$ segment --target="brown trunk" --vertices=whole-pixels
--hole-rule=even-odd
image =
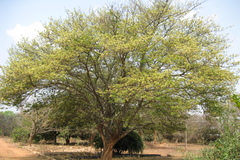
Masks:
[[[102,139],[103,144],[103,148],[101,156],[101,160],[112,160],[113,150],[114,145],[118,142],[118,140],[122,138],[120,135],[121,131],[122,133],[122,129],[121,125],[117,126],[120,127],[116,130],[113,131],[115,132],[110,132],[109,129],[106,128],[103,124],[99,124],[97,128],[100,135]],[[113,133],[115,134],[112,134]]]
[[[55,133],[54,140],[54,144],[57,144],[57,137]]]
[[[157,137],[158,133],[155,129],[154,131],[154,138],[153,142],[156,143],[157,141]]]
[[[104,143],[104,147],[101,155],[101,160],[112,160],[113,149],[114,143],[112,143],[108,144]]]
[[[70,143],[70,138],[66,138],[65,141],[66,141],[66,145],[69,145]]]
[[[96,135],[96,133],[92,133],[89,140],[91,146],[93,146],[93,142]]]
[[[28,141],[29,146],[33,145],[32,144],[32,142],[35,136],[35,134],[31,133],[29,138]]]

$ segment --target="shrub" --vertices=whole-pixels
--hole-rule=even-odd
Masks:
[[[49,143],[49,142],[54,143],[56,143],[57,136],[60,134],[58,131],[47,131],[49,132],[40,133],[38,134],[39,140],[40,142],[40,140],[44,140]]]
[[[28,140],[29,135],[29,131],[28,131],[23,128],[15,128],[12,132],[11,136],[12,136],[14,142],[22,142],[26,143]]]
[[[214,148],[208,149],[206,149],[202,151],[200,156],[196,156],[192,155],[187,156],[186,160],[226,160],[235,160],[240,159],[240,145],[239,138],[240,140],[240,135],[239,133],[237,134],[230,132],[228,132],[226,133],[218,139],[212,144]]]
[[[186,158],[186,160],[239,160],[240,158],[240,139],[239,124],[238,113],[237,113],[235,108],[227,108],[227,110],[223,113],[221,117],[219,117],[219,121],[221,122],[222,129],[223,131],[219,139],[212,143],[213,147],[214,148],[208,149],[206,149],[202,151],[200,156],[197,156],[191,155]]]
[[[143,140],[148,142],[152,142],[154,139],[153,135],[151,135],[147,134],[149,135],[144,135]]]
[[[131,132],[121,139],[115,144],[113,148],[115,153],[120,154],[124,152],[128,152],[129,154],[138,153],[142,152],[144,147],[144,145],[142,139],[139,134],[133,131],[131,131]],[[95,148],[103,148],[103,145],[101,137],[98,134],[94,139],[94,144]]]

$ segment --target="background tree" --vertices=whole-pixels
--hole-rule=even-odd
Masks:
[[[214,141],[219,138],[220,133],[219,128],[219,123],[217,118],[215,117],[210,117],[203,114],[191,114],[193,115],[189,115],[189,117],[186,121],[185,125],[186,129],[171,135],[171,140],[177,142],[177,141],[202,144],[207,144],[210,142]]]
[[[28,142],[28,143],[31,147],[31,145],[34,139],[38,134],[47,132],[52,131],[55,129],[51,124],[51,122],[49,119],[49,115],[51,114],[50,109],[52,109],[48,107],[48,108],[42,106],[43,104],[39,103],[35,103],[31,106],[31,110],[26,111],[22,112],[21,117],[18,124],[20,130],[23,130],[29,133]]]
[[[81,111],[77,105],[75,104],[74,97],[71,97],[71,95],[63,94],[59,94],[55,96],[50,97],[52,98],[51,105],[51,113],[49,117],[50,122],[51,120],[51,125],[55,127],[60,133],[59,137],[60,136],[61,136],[66,139],[66,144],[70,144],[70,138],[72,137],[76,137],[81,135],[81,131],[86,130],[86,129],[90,130],[93,128],[95,128],[94,124],[91,119],[86,113]]]
[[[169,107],[163,107],[168,105],[163,105],[165,106],[157,107],[157,109],[152,112],[151,116],[145,118],[144,121],[149,123],[149,125],[148,126],[144,126],[141,131],[142,131],[144,139],[144,140],[158,142],[156,141],[160,141],[164,138],[167,138],[168,135],[171,135],[176,132],[185,130],[185,121],[188,117],[189,116],[185,113],[187,112],[178,112],[177,115],[172,116],[171,114],[176,110]]]
[[[30,134],[28,142],[30,146],[31,145],[34,138],[37,134],[47,132],[52,130],[51,122],[48,119],[49,114],[49,110],[44,108],[36,110],[31,110],[31,113],[29,113],[26,115],[25,116],[30,119],[31,123]]]
[[[171,109],[171,117],[177,116],[184,111],[201,106],[205,112],[213,113],[221,107],[218,103],[225,100],[230,93],[237,77],[229,70],[233,64],[229,56],[224,54],[226,48],[228,47],[226,37],[218,33],[223,30],[210,19],[205,19],[196,15],[192,18],[186,18],[186,15],[201,4],[196,2],[179,3],[175,1],[163,0],[158,0],[146,3],[133,0],[126,4],[118,5],[110,5],[86,14],[79,11],[68,12],[67,19],[50,20],[38,37],[32,40],[24,39],[10,50],[10,57],[8,65],[2,68],[1,85],[1,96],[4,102],[19,106],[24,104],[29,97],[47,91],[54,91],[54,95],[65,93],[71,96],[75,106],[79,108],[77,114],[85,112],[94,123],[103,141],[104,146],[101,159],[108,160],[112,159],[112,153],[114,144],[134,129],[149,125],[144,119],[152,115],[153,111],[162,107]]]
[[[5,112],[0,112],[0,136],[2,135],[6,136],[10,136],[11,134],[11,133],[16,125],[15,122],[16,114],[15,116],[14,112],[10,111],[3,111]]]
[[[217,118],[219,124],[220,138],[218,139],[213,143],[211,144],[215,147],[201,151],[203,152],[199,155],[195,155],[195,156],[191,155],[188,159],[194,160],[207,159],[205,160],[226,159],[239,159],[240,157],[240,145],[239,140],[240,136],[239,109],[238,107],[239,101],[238,95],[234,95],[233,97],[232,95],[232,101],[227,101],[224,105],[224,109],[221,115]]]

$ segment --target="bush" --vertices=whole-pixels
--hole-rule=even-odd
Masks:
[[[197,156],[191,155],[186,158],[186,160],[239,160],[240,158],[240,133],[238,114],[235,110],[230,108],[223,113],[222,117],[219,117],[219,121],[221,122],[222,129],[223,131],[219,139],[212,143],[213,147],[214,148],[203,150],[200,156]]]
[[[208,149],[206,149],[201,152],[201,156],[195,156],[191,155],[186,158],[186,160],[226,160],[235,160],[240,159],[240,134],[235,134],[231,132],[228,132],[220,138],[218,139],[212,144],[214,148]]]
[[[142,139],[139,134],[133,131],[130,132],[130,133],[125,136],[125,137],[121,139],[115,144],[113,148],[115,153],[120,154],[124,152],[128,152],[129,154],[138,153],[142,152],[144,147],[144,145]],[[94,139],[94,144],[95,148],[103,148],[103,145],[101,137],[98,134]]]
[[[143,140],[148,142],[152,142],[154,140],[154,136],[149,134],[148,135],[144,135]]]
[[[49,142],[54,143],[56,143],[57,136],[60,134],[58,131],[47,131],[49,132],[40,133],[35,137],[38,137],[39,141],[42,140],[44,140],[49,143]]]
[[[214,127],[207,127],[209,128],[204,128],[202,131],[202,139],[204,140],[204,144],[210,144],[208,143],[213,142],[215,141],[219,138],[221,133],[220,133],[218,129]]]
[[[15,128],[12,132],[11,136],[12,136],[14,142],[22,142],[26,143],[28,141],[29,135],[29,131],[28,131],[23,128]]]
[[[208,160],[235,160],[240,159],[240,143],[239,141],[240,137],[239,133],[238,135],[231,134],[233,133],[228,133],[215,141],[213,144],[213,147],[215,148],[207,149],[206,149],[201,152],[201,156],[195,156],[191,155],[186,158],[186,160],[203,160],[201,159]]]
[[[215,157],[215,159],[230,160],[240,159],[240,141],[239,143],[240,138],[240,134],[239,133],[229,132],[229,131],[214,143],[215,150],[214,148],[213,152],[213,157]]]

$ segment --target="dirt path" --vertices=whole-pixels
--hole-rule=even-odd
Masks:
[[[11,139],[6,137],[0,137],[0,160],[52,160],[55,158],[54,157],[59,159],[64,159],[64,155],[68,157],[71,155],[85,154],[86,152],[90,152],[94,153],[97,151],[91,147],[81,146],[75,145],[77,146],[55,145],[46,145],[38,144],[34,145],[31,147],[25,146],[21,146],[15,143],[13,143]],[[208,146],[189,144],[186,152],[184,144],[162,143],[154,143],[146,142],[145,145],[144,154],[159,154],[163,156],[161,157],[156,159],[163,160],[182,160],[184,155],[188,152],[194,153],[198,153],[201,149],[205,148]],[[56,155],[54,154],[57,153]]]
[[[22,148],[20,146],[16,144],[11,142],[11,139],[7,138],[0,137],[0,160],[43,160],[44,158],[37,155],[33,153],[26,149]]]

